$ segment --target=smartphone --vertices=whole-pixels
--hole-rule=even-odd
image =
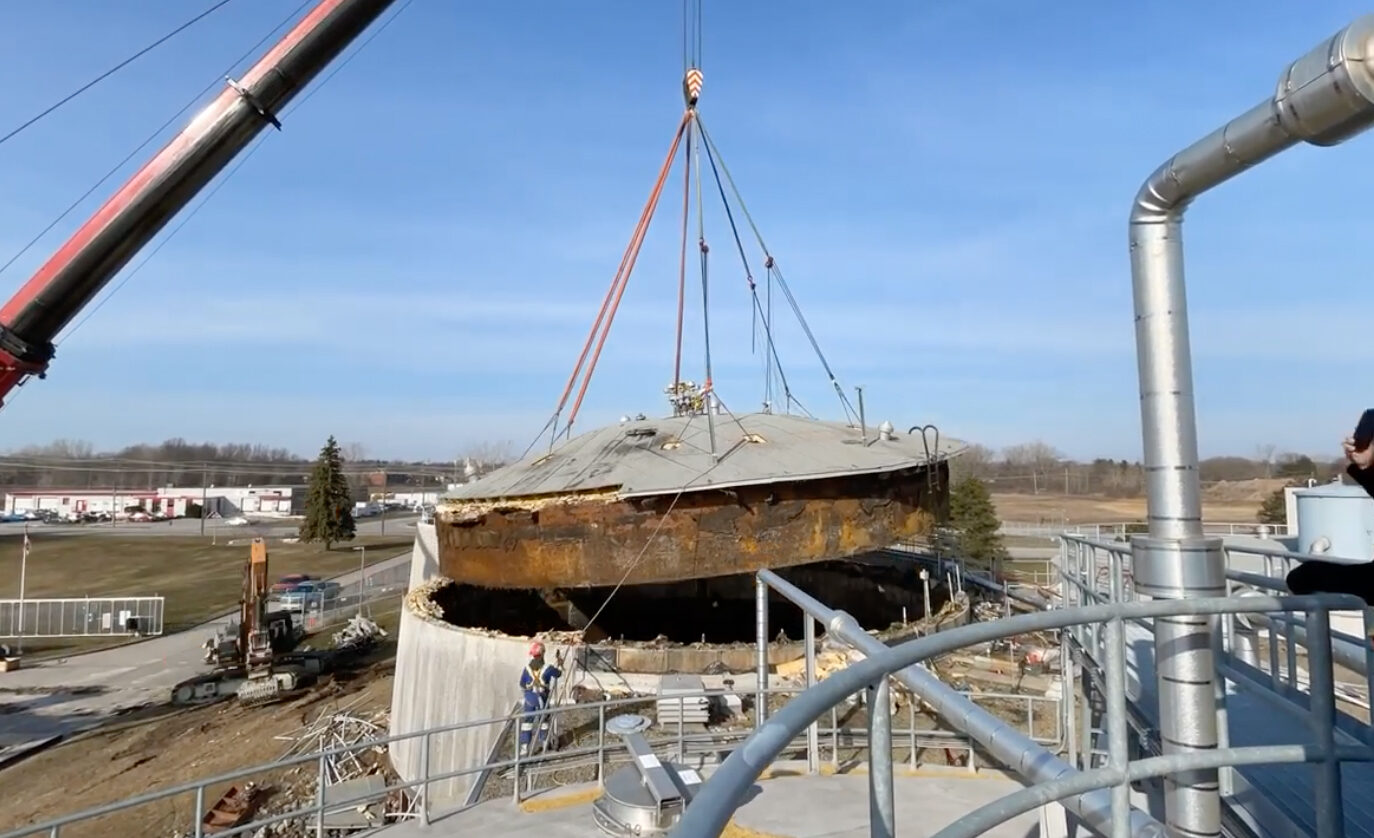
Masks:
[[[1367,409],[1361,417],[1353,435],[1354,444],[1357,451],[1362,451],[1368,448],[1374,440],[1374,409]]]

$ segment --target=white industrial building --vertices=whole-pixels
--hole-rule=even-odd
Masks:
[[[159,513],[168,517],[185,517],[194,506],[203,504],[211,516],[228,517],[239,515],[289,515],[304,510],[305,486],[259,486],[237,487],[210,486],[206,487],[168,487],[146,490],[91,488],[46,488],[9,490],[5,496],[5,509],[9,514],[50,511],[68,518],[87,513],[121,513],[129,507],[139,507],[150,513]]]

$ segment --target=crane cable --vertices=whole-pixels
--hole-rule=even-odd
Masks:
[[[57,110],[83,93],[206,17],[228,4],[231,0],[220,0],[209,8],[198,14],[124,60],[99,75],[39,113],[0,137],[0,144],[6,142]]]
[[[547,428],[552,425],[551,447],[560,435],[569,435],[591,379],[630,276],[637,261],[641,246],[651,222],[668,175],[689,122],[690,114],[684,113],[675,133],[669,150],[623,257],[562,395]],[[557,423],[578,378],[582,373],[582,382],[563,431],[559,431]],[[596,344],[594,352],[591,345],[595,339]],[[583,374],[584,362],[588,366]]]
[[[776,346],[770,320],[771,314],[766,314],[759,299],[756,282],[752,274],[744,248],[716,163],[716,156],[713,152],[711,146],[707,145],[705,150],[717,188],[745,274],[745,279],[749,289],[754,309],[753,327],[762,321],[763,325],[765,345],[765,357],[775,361],[788,407],[794,402],[781,362],[776,353]],[[769,372],[765,372],[765,383],[766,387],[765,401],[768,400],[767,384]],[[751,334],[751,343],[755,336]]]
[[[765,267],[776,280],[819,360],[837,394],[843,408],[851,421],[857,421],[857,414],[830,366],[815,336],[800,309],[774,258],[749,212],[724,160],[699,115],[696,120],[700,133],[708,148],[720,162],[720,169],[743,215],[765,256]]]

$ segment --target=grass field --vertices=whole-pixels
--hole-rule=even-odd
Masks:
[[[991,495],[1001,520],[1025,523],[1052,523],[1085,524],[1143,521],[1146,513],[1145,498],[1112,498],[1101,496],[1050,494],[1009,494],[1000,493]],[[1210,522],[1254,522],[1263,496],[1255,499],[1248,497],[1203,498],[1203,519]]]
[[[178,631],[236,607],[239,601],[245,563],[250,552],[247,541],[231,546],[196,537],[55,536],[47,539],[32,535],[26,578],[26,597],[64,597],[138,595],[165,596],[165,630]],[[410,548],[411,538],[400,536],[361,536],[328,552],[320,545],[291,544],[269,541],[269,572],[273,579],[287,573],[307,573],[318,576],[332,576],[359,568],[360,553],[351,548],[366,545],[368,565],[391,557]],[[0,596],[12,598],[18,595],[22,537],[0,537]]]

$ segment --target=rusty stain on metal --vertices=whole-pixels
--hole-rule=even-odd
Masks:
[[[936,480],[928,481],[928,465],[884,472],[700,490],[679,495],[665,494],[619,499],[607,491],[515,500],[442,505],[436,518],[441,573],[455,581],[492,588],[564,588],[680,581],[795,565],[850,556],[929,533],[947,503],[948,462],[934,462]]]

